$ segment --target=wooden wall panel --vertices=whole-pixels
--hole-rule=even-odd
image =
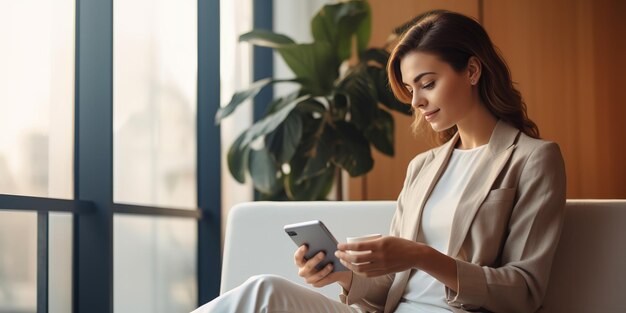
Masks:
[[[626,23],[619,17],[626,14],[626,2],[620,1],[565,0],[547,1],[508,1],[484,0],[483,24],[509,64],[513,77],[524,97],[528,107],[529,116],[538,124],[543,138],[559,143],[565,159],[568,179],[567,198],[626,198],[626,146],[626,131],[622,127],[626,102],[626,91],[622,77],[626,70],[626,41],[622,38],[626,32]]]
[[[350,178],[348,200],[371,200],[396,199],[402,187],[408,164],[413,157],[419,153],[425,151],[432,146],[426,141],[413,136],[410,127],[413,118],[397,113],[393,113],[395,121],[395,155],[392,159],[374,150],[375,165],[373,170],[362,178]],[[373,12],[372,21],[372,34],[370,45],[374,47],[379,47],[383,45],[394,28],[413,18],[419,14],[432,9],[446,9],[464,13],[470,16],[478,17],[479,10],[478,0],[422,0],[418,1],[412,0],[369,0]]]
[[[567,198],[626,198],[626,131],[623,126],[626,115],[626,80],[622,78],[626,73],[626,18],[626,1],[614,0],[600,0],[504,1],[498,0],[462,1],[370,0],[373,12],[372,46],[381,46],[393,28],[421,12],[439,8],[457,11],[480,19],[509,64],[513,77],[527,104],[530,117],[538,124],[543,138],[559,143],[565,159],[568,179]],[[411,118],[394,114],[396,122],[396,155],[393,159],[375,152],[375,168],[363,178],[349,179],[349,199],[395,199],[401,189],[408,163],[415,155],[430,147],[425,141],[413,137],[409,128]]]

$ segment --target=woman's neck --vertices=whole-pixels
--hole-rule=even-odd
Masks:
[[[457,149],[470,149],[487,144],[490,139],[498,119],[487,110],[485,106],[481,104],[461,121],[457,122],[457,126],[460,138],[457,144]]]

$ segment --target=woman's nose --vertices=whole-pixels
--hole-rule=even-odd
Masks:
[[[412,101],[411,104],[414,110],[418,110],[421,107],[426,106],[426,99],[425,99],[414,93],[412,97]]]

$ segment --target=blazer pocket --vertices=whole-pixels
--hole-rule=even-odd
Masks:
[[[472,241],[474,245],[480,249],[481,257],[473,261],[479,261],[485,264],[493,264],[497,260],[506,237],[506,231],[516,192],[516,188],[503,188],[501,189],[495,189],[490,191],[481,205],[473,222],[472,227]]]
[[[495,189],[490,191],[483,202],[483,203],[492,202],[507,202],[511,203],[515,196],[516,190],[516,188],[502,188],[500,189]]]

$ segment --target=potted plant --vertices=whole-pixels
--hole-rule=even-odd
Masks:
[[[233,112],[241,103],[259,93],[261,89],[277,83],[294,83],[299,85],[298,91],[271,101],[264,117],[255,123],[238,137],[228,151],[228,167],[235,180],[244,183],[248,171],[255,189],[259,191],[262,199],[319,200],[326,198],[336,177],[344,170],[353,177],[365,174],[372,169],[374,163],[371,152],[371,146],[389,156],[394,156],[394,122],[389,110],[410,114],[410,106],[397,101],[388,87],[388,81],[385,67],[390,53],[384,48],[368,48],[371,25],[371,11],[367,1],[354,0],[326,5],[311,20],[311,28],[314,39],[313,43],[297,43],[287,36],[263,30],[255,30],[240,36],[239,40],[274,49],[284,60],[297,77],[289,79],[266,78],[255,82],[247,89],[235,93],[229,103],[218,111],[216,117],[217,124]]]

